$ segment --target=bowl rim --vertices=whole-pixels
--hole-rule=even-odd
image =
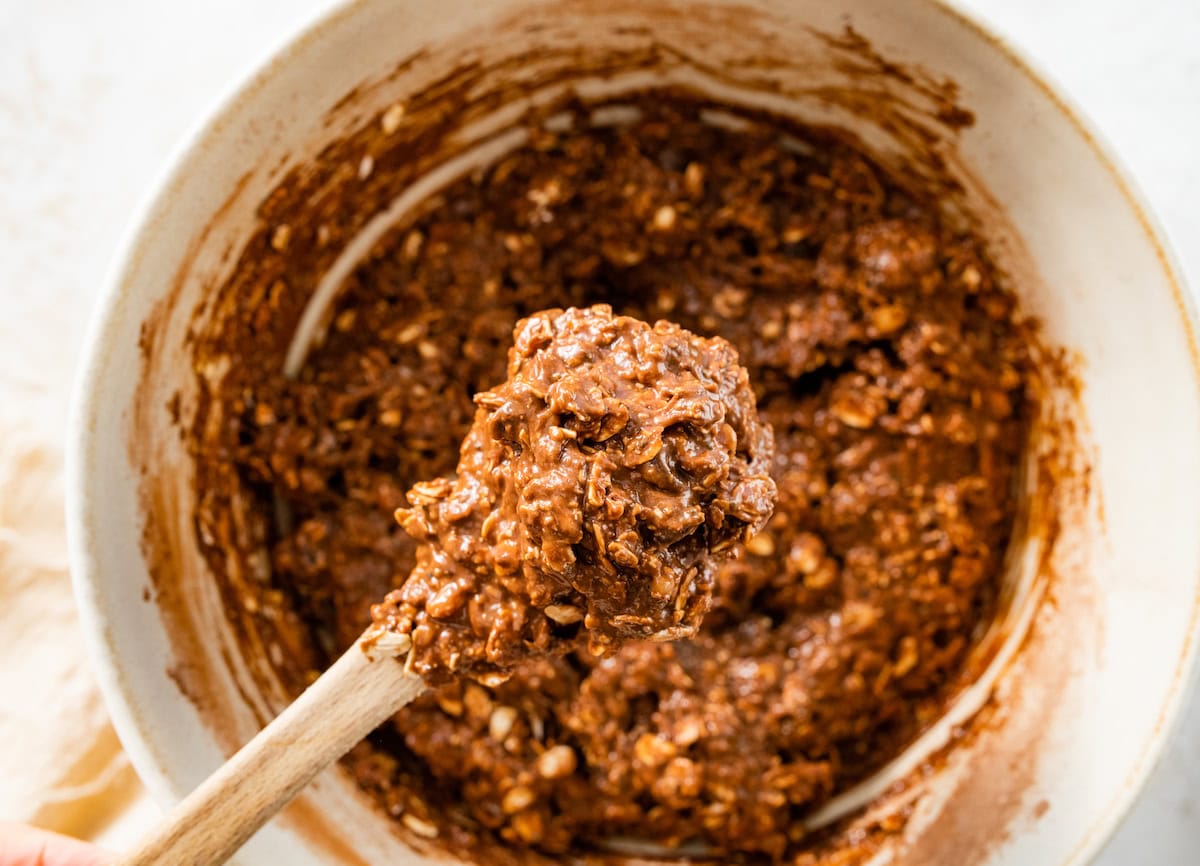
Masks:
[[[106,407],[98,398],[105,349],[125,325],[125,288],[144,252],[146,230],[168,211],[193,159],[223,133],[224,122],[261,89],[277,70],[336,23],[357,13],[369,0],[333,0],[327,6],[311,11],[271,41],[271,45],[220,89],[217,96],[176,143],[135,208],[115,250],[93,306],[70,399],[64,479],[69,570],[84,638],[107,711],[124,749],[142,782],[161,805],[179,799],[188,792],[170,775],[149,744],[152,736],[121,671],[118,653],[104,612],[108,606],[104,582],[99,580],[93,520],[95,450],[92,434]],[[1189,348],[1194,384],[1200,384],[1200,319],[1195,295],[1189,290],[1179,261],[1143,190],[1109,141],[1065,88],[1022,48],[994,30],[956,0],[919,0],[957,22],[989,45],[1050,101],[1080,136],[1117,187],[1159,261],[1175,302]],[[1197,690],[1197,668],[1200,651],[1200,577],[1193,580],[1189,629],[1153,730],[1124,781],[1060,866],[1081,866],[1092,861],[1119,828],[1146,785],[1179,724],[1184,706]]]

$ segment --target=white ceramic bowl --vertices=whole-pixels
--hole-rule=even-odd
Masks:
[[[1048,413],[1073,426],[1071,460],[1091,474],[1053,499],[1061,533],[1049,551],[1024,542],[1020,551],[1035,590],[1007,621],[1016,655],[992,666],[991,703],[937,767],[907,788],[913,814],[878,853],[879,862],[1063,866],[1084,862],[1099,848],[1139,790],[1175,717],[1193,664],[1200,577],[1200,388],[1194,315],[1170,256],[1129,182],[1071,107],[1006,46],[958,13],[932,0],[731,0],[580,3],[361,0],[328,14],[264,65],[188,143],[126,244],[86,351],[70,455],[68,515],[76,590],[106,696],[123,743],[146,783],[166,801],[191,788],[278,706],[283,695],[253,677],[259,663],[241,657],[196,540],[191,508],[191,466],[166,403],[177,392],[186,418],[198,375],[184,336],[194,312],[229,272],[258,223],[257,205],[288,171],[452,70],[474,61],[473,94],[495,87],[505,75],[525,83],[464,119],[465,161],[425,166],[407,193],[397,188],[314,290],[330,290],[379,228],[430,187],[516,142],[492,133],[512,120],[519,99],[541,99],[565,79],[594,94],[671,81],[854,131],[887,158],[905,154],[907,120],[926,122],[950,78],[977,122],[937,145],[1028,309],[1043,319],[1046,338],[1079,359],[1080,400]],[[369,807],[339,770],[330,770],[292,809],[248,844],[242,861],[269,864],[422,862]],[[202,642],[187,639],[149,598],[183,601]],[[153,585],[146,536],[159,557]],[[844,38],[848,23],[866,42]]]

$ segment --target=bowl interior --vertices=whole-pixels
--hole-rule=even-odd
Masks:
[[[1054,541],[1030,535],[1014,560],[1013,586],[1022,588],[1007,622],[1006,647],[973,700],[994,699],[930,778],[867,811],[847,833],[899,808],[910,817],[879,854],[908,862],[1066,864],[1086,857],[1105,837],[1150,767],[1190,669],[1200,561],[1198,518],[1200,399],[1192,315],[1161,245],[1118,172],[1056,96],[1000,45],[952,12],[932,2],[682,2],[593,4],[447,0],[437,5],[366,0],[334,13],[274,59],[191,144],[133,238],[89,348],[70,474],[72,555],[79,593],[118,730],[141,774],[165,797],[177,796],[197,783],[287,699],[269,669],[269,647],[247,655],[201,554],[193,516],[195,473],[179,431],[194,411],[201,381],[217,379],[237,358],[197,357],[189,333],[211,327],[244,298],[227,289],[229,276],[272,228],[260,207],[270,192],[304,176],[297,167],[324,166],[308,183],[361,185],[346,200],[349,242],[313,257],[311,284],[287,287],[298,296],[291,366],[320,334],[326,302],[378,235],[440,184],[522,143],[514,123],[530,106],[551,104],[570,88],[591,99],[652,86],[687,86],[719,99],[850,129],[884,159],[958,182],[957,207],[974,217],[1050,344],[1063,347],[1081,387],[1077,396],[1052,390],[1044,414],[1070,449],[1030,455],[1033,487],[1053,487]],[[286,815],[247,846],[244,862],[422,862],[421,840],[398,836],[336,768],[323,775]],[[445,106],[454,98],[454,121],[400,146],[379,143],[380,119],[393,104],[407,105],[410,123]],[[386,154],[409,167],[384,183],[360,177],[365,153]],[[976,122],[958,131],[954,103],[971,109]]]

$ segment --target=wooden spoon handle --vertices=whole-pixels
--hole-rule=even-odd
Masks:
[[[114,866],[208,866],[225,862],[258,829],[295,796],[313,778],[425,689],[421,677],[406,670],[403,658],[397,658],[408,646],[397,646],[393,636],[368,632],[282,713],[176,807],[131,851],[115,862]]]

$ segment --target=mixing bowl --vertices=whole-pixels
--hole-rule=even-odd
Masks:
[[[195,337],[238,305],[269,302],[237,291],[236,274],[268,254],[272,215],[284,201],[294,221],[335,220],[345,240],[311,255],[311,280],[282,287],[301,310],[287,362],[297,368],[326,323],[323,314],[345,277],[383,231],[443,184],[525,143],[519,117],[570,92],[593,100],[651,87],[683,87],[709,94],[732,108],[712,122],[737,122],[738,108],[760,108],[851,131],[886,163],[945,187],[948,212],[976,227],[1055,351],[1044,359],[1050,377],[1023,493],[1024,519],[1010,558],[1004,616],[977,653],[978,685],[960,694],[944,718],[880,776],[831,803],[813,822],[837,819],[843,838],[889,826],[863,857],[877,862],[1063,866],[1087,861],[1111,832],[1145,780],[1178,710],[1193,665],[1200,580],[1200,387],[1194,311],[1160,235],[1125,175],[1069,103],[1010,48],[953,9],[933,0],[664,0],[589,2],[361,0],[336,7],[273,55],[187,142],[126,241],[90,336],[77,399],[68,473],[72,569],[84,621],[114,723],[137,769],[155,794],[169,802],[197,784],[286,700],[265,647],[256,651],[241,614],[225,604],[201,547],[195,516],[195,469],[184,435],[203,381],[216,381],[237,357],[197,358]],[[244,849],[243,863],[420,863],[433,854],[431,839],[377,813],[342,770],[334,768]]]

